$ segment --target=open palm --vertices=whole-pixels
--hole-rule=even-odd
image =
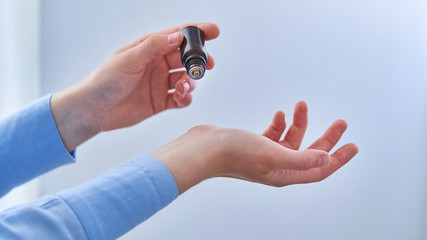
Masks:
[[[317,168],[304,168],[300,170],[282,169],[274,170],[269,173],[268,179],[274,183],[274,185],[281,186],[299,183],[306,183],[319,181],[323,180],[345,164],[359,151],[355,144],[350,143],[345,145],[332,154],[331,155],[331,160],[328,165]],[[285,136],[282,140],[280,140],[286,128],[285,116],[283,112],[280,111],[276,113],[271,124],[263,135],[268,138],[278,143],[284,147],[294,150],[299,150],[302,141],[308,124],[307,111],[307,106],[305,102],[299,102],[295,107],[293,122]],[[308,149],[322,150],[329,153],[339,140],[347,127],[347,123],[343,120],[337,120],[328,128],[324,134],[311,145]]]

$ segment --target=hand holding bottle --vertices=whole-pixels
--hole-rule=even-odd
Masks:
[[[210,23],[199,23],[197,24],[186,24],[161,31],[145,35],[124,46],[117,51],[103,64],[83,81],[69,88],[54,95],[51,100],[52,111],[62,138],[68,150],[72,150],[84,141],[100,132],[131,126],[155,114],[168,109],[181,108],[189,105],[192,100],[191,92],[196,88],[196,81],[190,78],[184,70],[169,72],[183,67],[179,47],[183,40],[183,34],[179,31],[189,25],[196,26],[202,30],[206,40],[215,39],[219,34],[219,29],[217,25]],[[209,56],[206,65],[206,69],[212,69],[214,65],[213,57]]]

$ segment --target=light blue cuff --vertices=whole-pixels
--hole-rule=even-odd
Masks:
[[[155,213],[166,206],[178,196],[178,189],[175,180],[167,168],[158,160],[151,156],[143,156],[126,163],[91,181],[75,188],[57,194],[64,199],[77,215],[90,239],[116,239],[147,219]]]
[[[8,192],[13,188],[55,168],[65,164],[75,163],[74,151],[71,153],[67,152],[57,129],[50,107],[50,101],[51,95],[44,97],[18,112],[0,121],[0,197]]]

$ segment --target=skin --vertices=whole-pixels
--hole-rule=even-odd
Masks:
[[[308,149],[301,151],[299,149],[307,127],[307,104],[302,101],[296,104],[294,114],[293,122],[283,139],[280,139],[286,128],[285,115],[280,110],[276,113],[271,124],[262,135],[239,129],[227,129],[210,126],[198,126],[190,130],[180,138],[154,151],[151,155],[159,159],[169,168],[177,183],[180,193],[184,192],[193,186],[206,179],[216,177],[230,177],[268,185],[278,187],[294,184],[317,182],[326,178],[353,158],[358,153],[358,147],[352,143],[344,145],[332,154],[328,154],[337,143],[347,128],[347,123],[343,120],[338,120],[333,123],[320,138],[315,141]]]
[[[151,116],[164,110],[188,106],[192,100],[191,93],[196,86],[196,82],[188,77],[185,71],[181,70],[172,73],[168,71],[183,68],[180,57],[179,47],[183,40],[183,35],[179,30],[188,25],[198,26],[204,32],[206,40],[215,39],[219,34],[219,29],[215,24],[205,23],[186,24],[143,36],[124,46],[117,51],[104,63],[83,81],[69,88],[54,95],[51,100],[51,108],[60,133],[67,149],[72,150],[88,139],[103,131],[113,130],[134,125]],[[214,66],[213,56],[208,56],[208,61],[205,68],[209,70]],[[167,91],[175,89],[172,94]]]
[[[192,100],[191,92],[196,88],[196,82],[188,77],[181,64],[179,48],[184,36],[178,31],[186,26],[195,25],[202,29],[206,40],[215,39],[219,34],[219,27],[211,23],[190,23],[142,36],[119,49],[110,58],[83,81],[54,95],[51,100],[51,109],[60,134],[66,148],[70,151],[74,149],[85,141],[101,132],[132,126],[155,114],[168,109],[181,108],[189,105]],[[170,170],[176,181],[180,194],[203,180],[214,177],[231,177],[278,187],[300,183],[308,183],[323,180],[345,164],[356,155],[358,148],[354,143],[345,145],[332,154],[328,153],[335,146],[348,126],[344,120],[338,120],[331,125],[321,137],[305,150],[299,150],[308,122],[306,102],[298,102],[295,107],[293,122],[283,139],[281,138],[286,129],[285,114],[280,111],[276,113],[271,124],[262,135],[238,129],[226,129],[207,125],[195,127],[176,140],[150,153],[157,158]],[[206,67],[210,71],[214,66],[213,57],[209,55]]]

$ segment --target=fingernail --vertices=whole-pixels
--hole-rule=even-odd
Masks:
[[[320,167],[328,165],[329,161],[330,158],[328,154],[323,154],[319,157],[318,166]]]
[[[168,42],[169,44],[173,44],[177,41],[179,36],[179,32],[174,32],[176,33],[169,34],[168,37]]]
[[[188,82],[184,82],[183,84],[184,92],[187,93],[188,92],[190,88],[190,84]]]

